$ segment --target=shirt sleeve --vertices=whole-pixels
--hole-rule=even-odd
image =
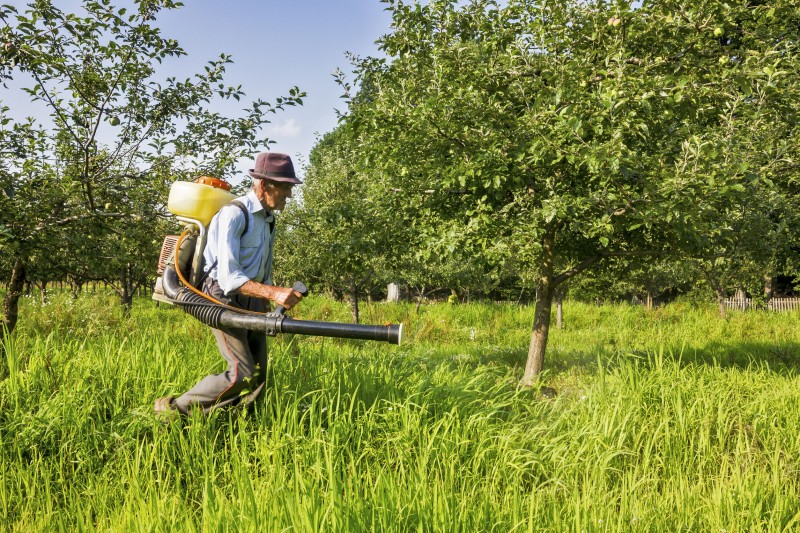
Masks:
[[[240,262],[241,238],[245,223],[245,216],[240,209],[234,206],[224,206],[218,214],[217,258],[217,281],[220,287],[226,295],[234,293],[249,279],[245,274]]]

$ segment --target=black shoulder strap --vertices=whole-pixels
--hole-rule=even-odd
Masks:
[[[237,200],[234,200],[225,205],[233,205],[237,206],[241,210],[245,217],[245,225],[242,234],[243,235],[247,233],[249,225],[249,217],[247,209],[245,205],[241,201]],[[275,218],[273,213],[273,219],[269,222],[270,230],[271,235],[274,231],[275,223]]]
[[[244,229],[242,235],[246,234],[248,230],[249,224],[249,218],[247,209],[245,205],[240,201],[236,199],[225,205],[233,205],[238,207],[242,212],[245,218],[245,222]]]

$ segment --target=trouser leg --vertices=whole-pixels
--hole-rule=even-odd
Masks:
[[[179,411],[186,413],[193,408],[202,408],[206,413],[213,409],[239,404],[247,404],[253,402],[265,388],[268,357],[265,333],[233,328],[212,329],[221,354],[228,364],[228,368],[224,372],[207,376],[202,379],[191,389],[175,400],[175,405]],[[213,296],[221,301],[229,300],[231,305],[255,311],[263,311],[264,303],[259,299],[240,296],[228,299],[223,296],[214,282],[208,289]]]

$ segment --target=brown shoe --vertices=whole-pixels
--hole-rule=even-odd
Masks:
[[[176,406],[174,405],[175,399],[174,397],[163,397],[155,400],[154,409],[156,416],[161,417],[165,421],[177,418],[180,414]]]

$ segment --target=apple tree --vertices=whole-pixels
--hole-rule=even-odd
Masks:
[[[360,133],[364,156],[390,188],[465,190],[457,202],[444,203],[438,215],[460,223],[460,231],[436,237],[453,239],[453,246],[500,264],[511,259],[530,268],[537,285],[535,316],[523,384],[531,385],[542,370],[555,291],[557,286],[611,256],[641,262],[655,256],[703,255],[728,210],[780,180],[789,180],[797,153],[796,89],[798,17],[792,1],[777,1],[765,6],[743,1],[557,2],[472,0],[467,2],[434,0],[426,4],[391,0],[392,31],[379,41],[386,57],[357,59],[354,63],[357,79],[370,82],[370,97],[351,100],[348,122]]]

